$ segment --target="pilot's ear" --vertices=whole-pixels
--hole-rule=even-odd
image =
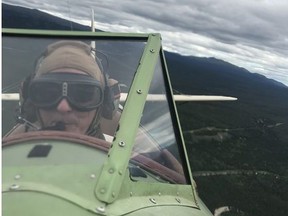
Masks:
[[[112,119],[118,109],[118,108],[120,101],[120,95],[121,93],[119,84],[117,80],[109,78],[108,80],[107,78],[107,84],[104,95],[104,108],[103,106],[102,116],[107,119]]]

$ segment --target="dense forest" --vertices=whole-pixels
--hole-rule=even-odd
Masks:
[[[238,101],[224,102],[207,102],[177,103],[178,112],[194,176],[198,186],[199,194],[211,210],[224,206],[230,207],[230,211],[223,215],[286,215],[288,210],[287,204],[288,200],[288,173],[287,169],[288,163],[288,128],[287,124],[288,114],[287,110],[288,104],[288,88],[281,84],[233,65],[213,58],[184,57],[176,54],[166,53],[171,80],[175,93],[213,95],[224,95],[237,97]]]

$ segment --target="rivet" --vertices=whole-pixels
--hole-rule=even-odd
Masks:
[[[14,179],[17,180],[21,178],[21,176],[17,174],[17,175],[14,176]]]
[[[149,198],[149,199],[153,204],[157,204],[155,199],[153,198]]]
[[[150,50],[151,53],[155,53],[155,50],[153,49]]]
[[[158,195],[161,196],[161,192],[159,192]]]
[[[118,143],[120,147],[124,147],[125,146],[125,142],[121,141]]]
[[[112,168],[107,171],[111,174],[115,173],[114,172],[114,169]]]
[[[96,176],[95,174],[91,174],[90,177],[91,178],[93,179],[97,177]]]
[[[136,92],[139,94],[142,94],[142,90],[140,89],[139,88]]]
[[[119,175],[122,175],[124,173],[120,170],[118,171]]]
[[[100,191],[101,194],[104,194],[106,191],[103,187]]]
[[[116,195],[115,192],[112,192],[112,196],[114,199]]]
[[[134,196],[133,195],[133,192],[130,192],[130,197]]]
[[[101,206],[99,207],[98,208],[97,206],[96,211],[100,213],[105,213],[105,207]]]
[[[14,184],[10,186],[10,190],[15,190],[19,189],[20,186],[16,184]]]

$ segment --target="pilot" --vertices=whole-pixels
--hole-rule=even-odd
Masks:
[[[96,57],[95,49],[83,42],[65,40],[67,41],[59,41],[48,46],[43,55],[39,59],[34,73],[23,82],[21,90],[21,114],[18,118],[25,126],[24,132],[34,130],[61,130],[74,133],[84,134],[104,139],[100,124],[101,118],[112,119],[116,109],[119,92],[110,86],[118,86],[116,81],[112,79],[108,79]]]
[[[96,57],[95,49],[83,42],[77,41],[66,40],[56,42],[48,46],[44,53],[39,59],[36,65],[34,72],[29,76],[25,80],[22,84],[20,92],[20,113],[17,120],[22,124],[13,128],[5,137],[30,131],[47,130],[57,130],[69,132],[76,134],[83,134],[102,139],[105,139],[102,131],[109,135],[113,136],[118,124],[119,116],[118,108],[120,96],[120,90],[117,81],[108,78]],[[164,149],[161,153],[161,160],[166,162],[167,166],[179,173],[183,173],[182,166],[169,151]]]

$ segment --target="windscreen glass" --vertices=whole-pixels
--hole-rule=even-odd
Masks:
[[[22,132],[54,130],[66,131],[76,133],[75,126],[83,126],[76,119],[60,113],[69,106],[73,113],[77,113],[76,117],[83,118],[83,114],[93,113],[88,119],[90,126],[87,130],[97,129],[97,133],[87,134],[105,141],[108,145],[99,145],[107,151],[115,136],[121,114],[126,105],[133,107],[133,103],[126,104],[126,99],[138,68],[141,58],[145,54],[144,49],[147,42],[138,40],[93,40],[85,38],[81,39],[77,38],[77,43],[84,43],[90,47],[91,56],[94,60],[87,63],[85,57],[81,68],[77,58],[72,58],[73,62],[66,63],[71,57],[70,51],[61,52],[58,58],[47,60],[56,43],[62,43],[63,39],[57,38],[46,38],[10,37],[4,36],[2,44],[3,60],[3,84],[2,93],[5,97],[2,106],[3,124],[2,133],[11,136]],[[172,96],[168,94],[169,88],[167,77],[160,57],[158,57],[158,61],[152,72],[153,77],[135,140],[131,163],[129,165],[130,176],[133,181],[144,181],[185,184],[187,182],[185,178],[178,146],[182,144],[176,134],[178,128],[173,107]],[[98,65],[102,75],[106,79],[100,79],[96,81],[91,68],[94,64]],[[32,108],[19,110],[19,100],[23,107],[23,103],[32,103]],[[73,163],[81,163],[83,158],[71,157]],[[96,114],[103,103],[101,116]],[[55,120],[61,116],[62,124]],[[76,41],[71,39],[65,39],[68,43]],[[65,67],[58,67],[57,65],[68,65]],[[89,163],[90,159],[86,157],[85,161]],[[60,162],[66,158],[59,157]],[[99,131],[104,134],[99,137]],[[20,99],[19,92],[23,92]],[[58,117],[54,116],[56,110]],[[103,86],[108,87],[108,92]],[[77,68],[78,72],[73,70]],[[79,70],[83,72],[78,74]]]
[[[136,171],[139,167],[132,166],[131,178],[135,180],[148,180],[155,181],[155,180],[172,183],[185,184],[186,182],[182,165],[181,157],[179,151],[180,142],[176,137],[175,132],[177,129],[175,119],[171,118],[176,114],[173,115],[172,102],[172,98],[169,98],[167,94],[167,79],[165,84],[165,82],[162,65],[160,59],[159,59],[155,69],[153,78],[150,87],[149,93],[147,97],[144,109],[136,139],[132,161],[133,165],[133,159],[136,159],[137,164],[141,164],[141,170]],[[136,175],[139,172],[144,172],[141,176]],[[149,169],[149,173],[145,172]]]
[[[22,91],[22,98],[28,97],[38,107],[45,109],[56,109],[60,101],[65,97],[72,108],[78,111],[83,112],[94,110],[102,103],[106,105],[104,107],[107,111],[101,121],[101,128],[107,141],[112,141],[121,113],[118,109],[119,107],[123,108],[130,86],[132,82],[145,46],[146,42],[139,40],[122,40],[94,40],[80,39],[44,38],[13,37],[3,36],[2,43],[2,94],[5,94],[2,112],[3,119],[2,124],[2,134],[6,135],[16,123],[16,119],[22,118],[20,122],[25,124],[26,130],[42,130],[44,126],[40,124],[35,110],[28,108],[25,114],[19,108],[19,92]],[[57,78],[60,73],[70,71],[70,68],[60,68],[61,64],[73,68],[77,67],[81,71],[90,70],[94,70],[88,65],[92,63],[79,60],[74,58],[71,63],[60,63],[65,60],[65,51],[44,66],[60,72],[38,77],[35,83],[29,88],[30,82],[22,83],[30,75],[35,82],[34,74],[38,67],[45,64],[45,58],[42,64],[41,59],[47,54],[47,47],[56,42],[60,42],[64,40],[83,42],[92,48],[91,54],[102,73],[106,78],[97,83],[90,79],[83,76],[81,79],[71,78],[67,81],[65,76]],[[54,122],[49,125],[44,125],[47,127],[53,126]],[[67,56],[68,62],[70,53]],[[104,86],[108,86],[108,91]]]

